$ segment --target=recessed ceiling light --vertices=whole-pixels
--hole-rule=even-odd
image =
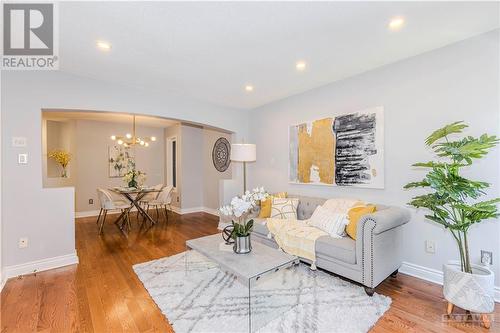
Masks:
[[[97,47],[103,50],[106,50],[107,51],[111,49],[111,44],[107,42],[103,41],[97,41],[96,43]]]
[[[397,30],[401,29],[405,22],[404,18],[400,17],[396,17],[392,19],[391,20],[389,23],[389,28],[392,30]]]
[[[246,85],[245,87],[245,91],[250,92],[252,92],[254,89],[255,88],[251,85]]]
[[[299,71],[304,71],[306,68],[306,63],[303,61],[298,61],[296,64],[296,69]]]

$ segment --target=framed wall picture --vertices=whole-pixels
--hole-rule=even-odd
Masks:
[[[384,188],[384,130],[383,107],[376,107],[352,113],[339,115],[313,121],[290,126],[289,131],[289,179],[290,183],[338,186],[348,186],[374,188]]]
[[[119,145],[108,146],[108,154],[109,176],[111,178],[122,177],[130,170],[135,169],[135,161],[130,148]]]

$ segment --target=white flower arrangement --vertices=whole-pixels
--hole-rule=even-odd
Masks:
[[[232,199],[230,204],[219,208],[220,213],[225,216],[233,216],[239,218],[249,213],[252,209],[258,205],[260,201],[266,199],[269,195],[262,186],[259,188],[255,188],[251,191],[247,191],[241,196],[237,196]]]
[[[146,179],[146,175],[144,172],[137,170],[134,169],[129,171],[123,176],[123,180],[127,185],[129,187],[140,187],[145,183]]]
[[[253,226],[253,219],[246,222],[246,217],[251,211],[254,208],[261,202],[259,201],[266,199],[269,195],[263,187],[256,188],[251,191],[247,191],[241,196],[237,196],[232,199],[230,204],[219,208],[220,215],[229,216],[236,218],[238,222],[232,221],[234,229],[232,236],[233,238],[238,237],[243,237],[248,236]]]

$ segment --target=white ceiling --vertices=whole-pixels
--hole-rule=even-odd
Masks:
[[[60,50],[61,70],[94,78],[162,92],[171,91],[193,98],[221,105],[244,109],[252,108],[390,63],[434,49],[499,27],[499,2],[254,2],[60,2]],[[387,30],[388,21],[395,16],[404,16],[407,22],[401,31],[395,32]],[[96,40],[109,41],[113,47],[108,53],[95,47]],[[305,60],[309,68],[301,74],[295,70],[296,60]],[[255,88],[254,93],[245,93],[244,84],[252,84]]]
[[[76,111],[65,111],[61,110],[55,111],[45,111],[44,109],[43,114],[44,119],[57,120],[72,120],[76,119],[81,120],[88,120],[106,122],[130,124],[132,127],[133,115],[129,114],[123,114],[111,112]],[[136,115],[136,122],[137,126],[156,127],[164,128],[180,123],[177,121],[158,117],[146,116],[142,116]]]

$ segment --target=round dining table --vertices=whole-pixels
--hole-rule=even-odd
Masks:
[[[118,218],[115,223],[121,231],[123,233],[127,236],[127,222],[126,217],[129,213],[131,209],[135,207],[141,216],[153,226],[157,223],[140,204],[141,200],[146,195],[150,193],[159,193],[161,190],[146,187],[140,188],[115,187],[108,190],[123,196],[126,200],[130,202],[130,207],[122,212]]]

